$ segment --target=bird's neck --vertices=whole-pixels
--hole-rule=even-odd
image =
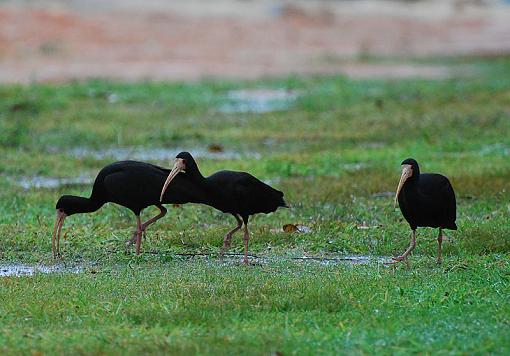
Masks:
[[[403,187],[403,190],[408,191],[416,191],[418,186],[419,178],[419,176],[417,176],[413,175],[413,176],[407,179]]]
[[[190,181],[191,181],[196,184],[200,185],[204,185],[206,184],[206,180],[198,168],[197,166],[196,168],[191,170],[186,173]]]
[[[193,203],[196,203],[210,205],[211,195],[211,191],[209,188],[209,184],[208,179],[204,177],[198,169],[190,171],[186,172],[186,179],[194,185],[193,194]]]
[[[89,213],[94,212],[101,208],[104,203],[104,202],[94,198],[93,196],[89,198],[88,198],[77,196],[73,197],[73,202],[74,210],[78,213]]]

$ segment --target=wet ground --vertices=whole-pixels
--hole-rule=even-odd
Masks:
[[[473,156],[478,156],[482,157],[487,156],[510,156],[510,146],[504,143],[494,143],[496,144],[484,145],[479,149],[475,151],[471,150],[460,151],[440,152],[436,152],[435,155],[439,157],[454,157]]]
[[[109,159],[118,161],[123,160],[156,161],[172,161],[179,152],[186,151],[191,151],[194,157],[199,158],[215,159],[219,160],[249,158],[260,158],[260,154],[255,152],[239,152],[229,151],[222,149],[214,149],[199,147],[152,148],[136,147],[118,147],[102,149],[93,149],[85,147],[77,147],[67,150],[66,154],[76,158],[92,158],[100,160]]]
[[[85,185],[92,184],[95,179],[91,176],[83,176],[68,178],[37,176],[33,177],[23,177],[12,179],[13,182],[24,189],[41,188],[49,189],[53,189],[61,187]]]
[[[25,276],[31,276],[37,274],[67,273],[80,273],[84,270],[84,266],[76,266],[54,265],[49,265],[37,264],[33,265],[23,264],[0,264],[0,277]]]
[[[451,75],[470,73],[473,69],[460,66],[451,67],[432,63],[426,64],[413,61],[391,61],[391,58],[472,55],[496,55],[510,52],[510,7],[507,1],[479,1],[457,0],[431,1],[378,1],[374,0],[344,1],[251,1],[217,0],[173,1],[153,0],[141,2],[117,0],[107,1],[84,1],[41,0],[37,1],[2,1],[0,5],[0,82],[23,83],[105,77],[126,80],[194,80],[206,77],[237,78],[257,78],[261,76],[279,76],[291,74],[342,73],[358,78],[407,77],[444,78]],[[372,58],[390,57],[385,61],[373,61]]]
[[[241,90],[230,91],[227,96],[228,102],[219,108],[219,111],[225,113],[264,113],[289,109],[292,104],[299,96],[299,92],[283,89],[243,89]]]
[[[300,256],[302,257],[278,257],[280,256],[264,257],[249,255],[251,265],[265,265],[273,263],[289,262],[294,263],[307,263],[318,264],[327,266],[338,265],[354,265],[383,264],[391,259],[387,257],[365,256],[348,256],[326,257]],[[53,265],[37,264],[27,264],[16,263],[12,264],[0,264],[0,277],[9,277],[32,276],[38,274],[77,273],[85,272],[89,266],[84,264],[57,264]],[[222,261],[216,253],[190,254],[184,254],[173,254],[174,258],[189,260],[199,259],[208,261],[212,263],[222,263],[228,265],[236,265],[242,263],[244,254],[226,254]],[[95,267],[100,269],[100,266]]]

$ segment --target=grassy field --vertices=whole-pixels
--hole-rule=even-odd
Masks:
[[[82,272],[0,278],[0,354],[46,354],[63,353],[93,354],[184,353],[211,354],[410,354],[509,354],[510,345],[510,59],[500,58],[483,60],[448,60],[449,66],[469,65],[473,75],[445,80],[352,81],[344,77],[295,77],[244,82],[152,83],[125,84],[97,81],[62,84],[0,87],[0,266],[15,263],[52,265],[51,241],[56,201],[61,194],[90,195],[91,184],[70,184],[58,188],[30,187],[30,182],[58,178],[93,178],[100,168],[122,156],[155,155],[151,162],[168,167],[182,148],[196,154],[204,175],[223,168],[248,171],[283,191],[292,208],[252,218],[250,252],[259,257],[253,266],[242,266],[238,255],[221,262],[217,257],[224,233],[236,224],[233,218],[203,206],[170,207],[169,214],[148,231],[141,257],[124,251],[124,243],[135,227],[134,215],[122,207],[107,205],[95,214],[71,216],[64,225],[63,258],[58,265],[78,267]],[[447,231],[444,264],[435,265],[437,231],[421,228],[410,265],[387,267],[377,262],[361,265],[324,263],[292,259],[299,256],[336,257],[351,255],[386,257],[400,254],[409,244],[409,228],[391,198],[400,176],[400,162],[407,157],[417,158],[423,172],[441,172],[450,178],[457,194],[459,231]],[[237,102],[231,91],[256,88],[284,89],[298,96],[282,111],[244,112],[251,104]],[[289,222],[310,227],[310,233],[284,233],[281,227]],[[234,236],[231,252],[242,253],[241,234]],[[210,145],[221,145],[222,153],[209,153]],[[144,218],[156,214],[157,209],[147,209]],[[205,254],[190,258],[181,254]]]

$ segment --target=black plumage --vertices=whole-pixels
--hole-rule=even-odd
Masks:
[[[88,213],[96,211],[108,202],[115,203],[130,209],[135,215],[137,220],[137,228],[132,239],[128,241],[128,245],[136,244],[137,253],[140,253],[141,237],[147,227],[164,216],[167,210],[161,205],[166,203],[182,204],[190,202],[200,202],[200,195],[194,190],[195,186],[181,177],[177,177],[168,188],[164,196],[160,200],[160,193],[166,178],[171,170],[147,163],[134,161],[119,161],[106,166],[98,174],[93,185],[92,192],[89,198],[67,195],[61,196],[56,205],[57,214],[52,241],[53,253],[55,257],[59,251],[60,233],[65,217],[79,213]],[[142,210],[152,205],[160,208],[160,213],[142,224],[140,217]]]
[[[410,246],[401,256],[394,258],[394,262],[404,261],[416,245],[416,229],[419,227],[426,227],[439,228],[438,240],[438,264],[442,261],[442,251],[443,229],[457,230],[456,219],[456,200],[454,190],[448,178],[440,174],[420,173],[420,169],[416,160],[409,158],[402,162],[402,173],[395,198],[395,203],[398,202],[401,211],[404,217],[409,224],[412,230],[412,234]]]
[[[170,173],[160,194],[168,194],[166,188],[172,180],[181,177],[194,185],[194,191],[201,193],[201,203],[205,204],[232,215],[236,218],[238,225],[225,235],[221,255],[229,248],[232,235],[240,229],[244,223],[244,235],[245,253],[244,262],[248,264],[248,249],[249,233],[247,225],[250,216],[259,213],[270,213],[276,211],[278,207],[288,207],[283,199],[284,194],[261,181],[248,173],[224,170],[215,173],[208,177],[202,175],[192,155],[187,152],[181,152],[176,157],[174,167]]]

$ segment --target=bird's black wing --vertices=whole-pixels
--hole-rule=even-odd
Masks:
[[[283,199],[284,194],[261,181],[255,177],[247,173],[242,173],[235,181],[232,187],[237,198],[240,209],[243,213],[243,214],[250,215],[258,213],[269,213],[275,211],[280,206],[285,206],[285,203]]]
[[[427,199],[427,201],[433,202],[435,206],[434,208],[440,213],[442,222],[441,225],[447,228],[453,229],[457,228],[455,223],[456,217],[456,200],[453,188],[447,177],[439,174],[420,174],[420,191]]]
[[[456,199],[454,191],[452,186],[449,180],[443,187],[443,193],[442,191],[443,201],[445,222],[444,227],[455,230],[457,229],[456,222],[455,224],[456,218]]]
[[[164,180],[164,172],[159,171],[159,167],[141,162],[127,161],[112,168],[103,178],[103,185],[109,201],[123,205],[131,209],[143,209],[148,206],[158,204],[161,187]]]

